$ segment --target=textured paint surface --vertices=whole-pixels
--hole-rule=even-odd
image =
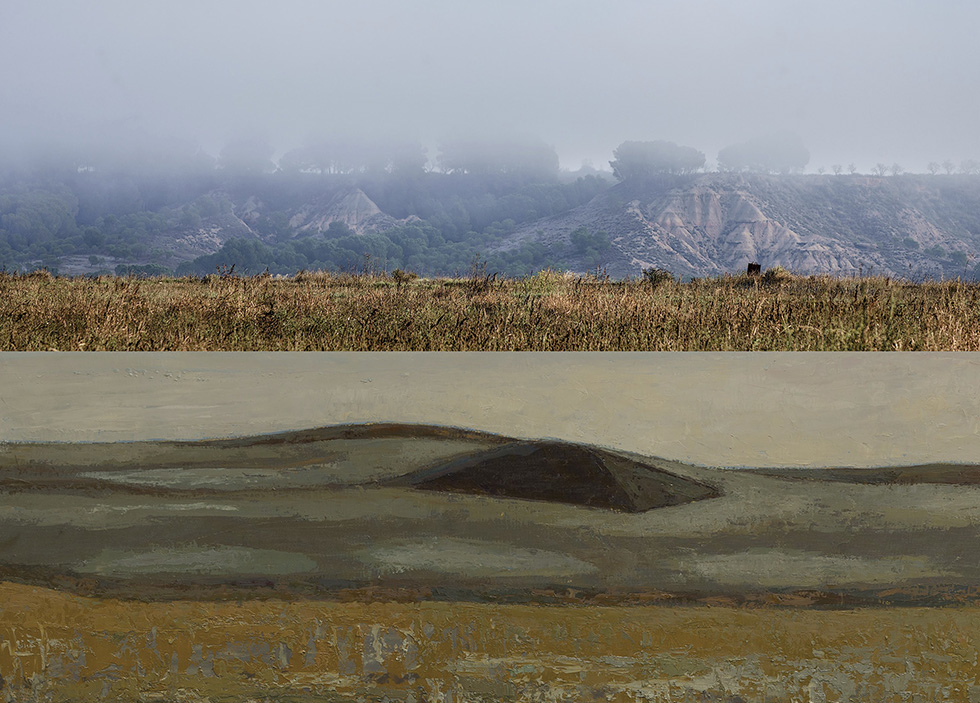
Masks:
[[[653,595],[688,601],[712,597],[765,602],[770,595],[809,591],[812,602],[938,604],[961,600],[980,580],[980,563],[972,556],[980,537],[980,466],[933,465],[919,484],[907,470],[899,483],[882,482],[883,469],[864,470],[876,480],[822,480],[813,472],[790,477],[751,470],[710,468],[552,441],[541,444],[438,427],[375,424],[312,429],[299,432],[195,443],[19,444],[0,456],[0,567],[5,577],[39,585],[76,583],[76,592],[99,596],[211,598],[216,587],[236,589],[236,597],[247,598],[259,583],[284,593],[329,597],[341,590],[375,588],[432,593],[434,597],[542,602],[539,592],[575,590],[628,602]]]
[[[940,701],[971,703],[980,697],[980,608],[823,611],[772,608],[539,606],[448,603],[347,603],[270,601],[141,603],[82,598],[8,583],[0,586],[0,666],[6,700],[195,701],[391,700],[396,701],[610,701],[770,703],[870,701],[881,703]]]
[[[353,422],[409,422],[467,427],[517,437],[564,439],[712,466],[884,466],[944,461],[974,463],[980,455],[980,354],[765,353],[689,354],[329,353],[325,354],[153,353],[71,354],[27,353],[0,356],[0,441],[123,441],[237,436]]]
[[[552,703],[577,700],[740,703],[980,701],[980,560],[980,490],[971,467],[868,474],[772,475],[707,467],[876,467],[945,462],[976,463],[980,454],[980,355],[581,354],[35,355],[0,355],[0,457],[16,467],[25,441],[114,442],[115,465],[98,445],[50,445],[51,456],[69,457],[84,483],[68,488],[7,485],[0,494],[0,541],[5,564],[27,568],[0,584],[0,701],[389,701],[454,703],[505,700]],[[276,469],[283,447],[248,458],[222,450],[176,470],[157,461],[133,440],[227,437],[365,421],[446,424],[525,438],[552,438],[607,447],[636,458],[666,456],[671,472],[721,488],[721,497],[632,514],[563,504],[358,484],[397,476],[407,463],[454,457],[493,446],[474,439],[459,445],[349,445],[314,463],[301,447],[287,450],[287,471]],[[503,595],[517,582],[532,603],[473,602],[473,594],[494,583]],[[875,594],[874,602],[907,605],[843,609],[822,591]],[[468,588],[470,602],[423,599],[445,584]],[[354,589],[312,587],[331,577],[355,583]],[[396,460],[370,463],[378,448]]]

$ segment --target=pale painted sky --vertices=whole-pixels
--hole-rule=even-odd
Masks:
[[[195,439],[239,436],[355,422],[404,422],[451,425],[527,438],[553,437],[712,466],[882,466],[941,461],[977,463],[980,456],[980,354],[792,353],[177,353],[0,353],[0,452],[4,441],[129,441],[141,439]]]

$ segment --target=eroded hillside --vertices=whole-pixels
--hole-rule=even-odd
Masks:
[[[488,274],[519,276],[547,268],[584,272],[602,270],[615,277],[634,276],[653,266],[687,278],[741,272],[754,260],[766,268],[779,265],[795,273],[870,274],[914,279],[976,278],[980,239],[980,175],[766,175],[743,173],[709,173],[632,178],[615,185],[596,174],[572,177],[428,172],[413,174],[218,174],[147,185],[89,172],[34,187],[0,184],[0,267],[10,270],[46,269],[63,274],[117,273],[199,275],[233,269],[237,272],[293,274],[300,270],[358,271],[403,269],[425,276],[454,275],[485,263]]]
[[[572,233],[581,228],[608,234],[608,249],[581,256],[578,268],[600,265],[613,275],[637,274],[646,267],[664,268],[676,274],[699,276],[743,271],[750,260],[768,267],[779,265],[798,273],[857,274],[861,272],[914,278],[971,276],[980,238],[980,180],[966,176],[772,176],[714,173],[619,184],[586,204],[561,216],[528,224],[519,229],[504,247],[514,247],[535,240],[553,251],[575,249]]]

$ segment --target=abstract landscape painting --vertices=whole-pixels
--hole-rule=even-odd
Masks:
[[[980,357],[972,355],[789,354],[19,354],[0,357],[0,694],[5,700],[388,701],[975,701],[980,699],[980,558]]]

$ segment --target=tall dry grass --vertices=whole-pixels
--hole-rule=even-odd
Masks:
[[[303,273],[291,278],[216,276],[177,279],[97,278],[58,278],[44,274],[0,274],[0,348],[7,350],[634,350],[716,351],[737,350],[980,350],[980,284],[957,282],[911,283],[883,278],[838,279],[829,277],[726,277],[685,282],[611,281],[600,277],[573,277],[547,272],[519,279],[420,279]]]

